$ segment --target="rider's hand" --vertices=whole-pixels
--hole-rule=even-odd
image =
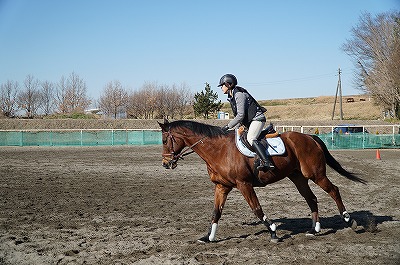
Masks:
[[[226,125],[221,128],[224,133],[228,132],[229,128],[228,125]]]

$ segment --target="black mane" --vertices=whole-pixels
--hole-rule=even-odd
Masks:
[[[220,127],[206,124],[198,122],[186,120],[176,120],[178,121],[173,121],[168,124],[170,129],[181,127],[187,128],[196,134],[206,136],[211,138],[213,137],[217,137],[222,135],[226,135],[226,131],[225,133]]]

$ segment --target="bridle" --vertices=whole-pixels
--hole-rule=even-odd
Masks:
[[[171,153],[166,153],[162,154],[163,158],[169,157],[171,158],[168,162],[168,167],[171,168],[175,168],[179,159],[184,159],[183,157],[193,153],[194,152],[195,152],[192,148],[196,146],[197,144],[202,143],[203,143],[203,140],[206,136],[203,137],[197,141],[193,144],[185,148],[178,154],[177,155],[175,151],[174,144],[176,141],[174,136],[169,130],[166,132],[161,133],[164,135],[167,134],[167,139],[170,139],[171,145],[170,151],[172,149]]]

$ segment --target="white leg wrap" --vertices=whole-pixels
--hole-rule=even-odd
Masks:
[[[264,223],[267,219],[267,218],[264,214],[263,219]]]
[[[209,236],[209,240],[212,241],[214,241],[216,236],[216,233],[218,225],[217,223],[213,223],[211,227],[211,231]]]
[[[348,211],[344,211],[342,214],[343,217],[345,222],[349,222],[350,220],[350,215],[346,212]]]
[[[271,223],[273,224],[269,225],[270,230],[275,232],[276,231],[276,227],[275,223]],[[263,219],[263,221],[266,222],[267,218],[264,214]]]
[[[321,227],[320,222],[316,222],[315,227],[315,232],[319,233],[321,231]]]

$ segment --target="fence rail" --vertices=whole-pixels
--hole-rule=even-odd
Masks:
[[[0,146],[101,146],[124,145],[158,145],[162,144],[161,133],[160,129],[57,129],[48,130],[38,129],[34,130],[0,130]],[[363,131],[368,130],[368,132],[350,134],[334,133],[335,126],[292,126],[280,125],[274,127],[278,132],[295,131],[308,134],[316,134],[323,140],[329,149],[354,149],[377,148],[400,148],[400,125],[362,125]]]

